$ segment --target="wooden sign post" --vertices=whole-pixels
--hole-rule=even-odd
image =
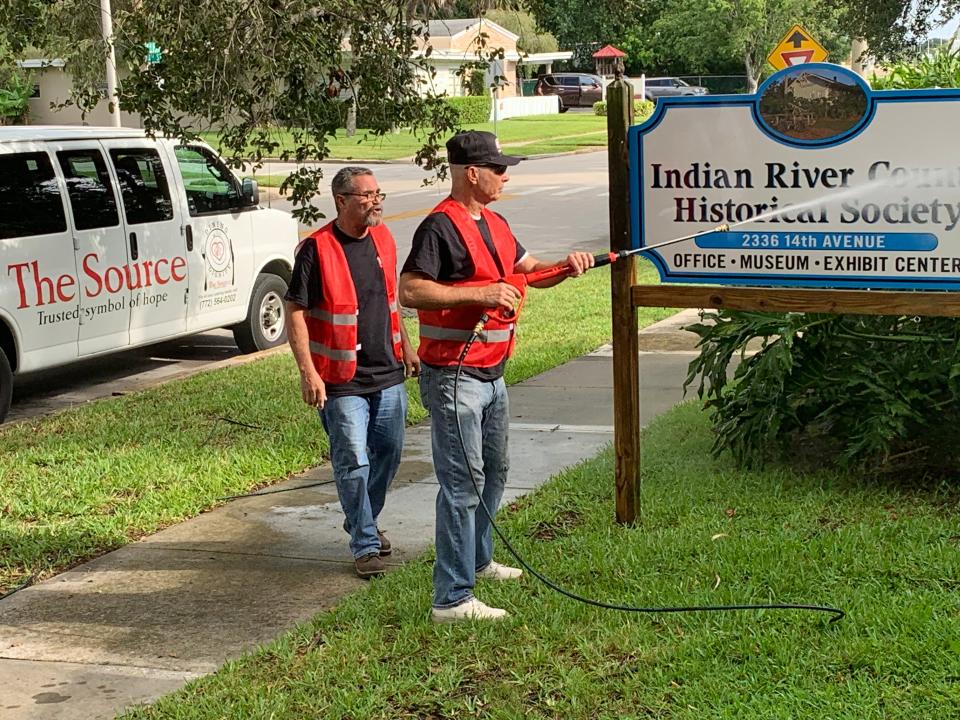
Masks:
[[[631,256],[612,264],[611,276],[614,407],[614,439],[616,471],[616,517],[618,524],[634,523],[639,510],[639,447],[640,441],[637,312],[629,296],[636,279],[636,259]],[[619,77],[607,87],[607,104],[610,242],[611,252],[629,249],[631,244],[627,132],[633,121],[633,94],[631,85]]]

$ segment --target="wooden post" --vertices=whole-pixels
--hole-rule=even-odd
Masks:
[[[640,450],[639,383],[637,321],[637,311],[631,300],[631,289],[636,280],[635,258],[630,256],[611,265],[614,419],[615,478],[616,484],[616,519],[619,524],[633,524],[639,511],[639,472]],[[609,184],[610,247],[615,252],[630,248],[630,220],[627,131],[633,120],[633,88],[622,79],[622,69],[607,89],[608,168]]]

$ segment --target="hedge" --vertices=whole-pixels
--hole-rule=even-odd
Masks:
[[[460,125],[464,126],[473,124],[484,123],[489,120],[492,107],[491,103],[493,99],[489,96],[464,96],[446,98],[446,102],[458,112]]]
[[[634,99],[634,115],[637,120],[647,117],[652,114],[654,107],[654,102],[647,100],[640,100]],[[597,101],[593,106],[594,114],[598,116],[607,116],[607,105],[606,101]]]

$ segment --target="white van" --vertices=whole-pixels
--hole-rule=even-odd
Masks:
[[[286,342],[283,303],[298,237],[297,222],[287,213],[259,207],[259,193],[253,179],[238,180],[212,149],[201,143],[182,144],[172,139],[150,139],[140,130],[113,128],[26,126],[0,128],[0,422],[5,417],[11,402],[13,375],[214,328],[231,326],[239,348],[247,353]]]

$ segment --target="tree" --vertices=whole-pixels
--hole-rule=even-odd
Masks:
[[[748,82],[748,92],[755,92],[766,63],[766,58],[786,31],[795,23],[803,24],[836,57],[849,53],[849,41],[842,35],[838,14],[831,3],[825,0],[710,0],[700,3],[690,3],[685,0],[670,0],[653,26],[659,37],[673,45],[677,54],[687,59],[694,71],[702,69],[705,63],[717,56],[741,60]]]
[[[867,41],[870,55],[882,60],[895,60],[912,55],[933,27],[960,14],[960,0],[872,0],[868,4],[857,0],[841,0],[837,6],[843,26],[851,36],[863,38]]]
[[[732,56],[691,52],[689,46],[694,43],[715,51],[721,38],[716,36],[716,22],[708,26],[678,22],[658,23],[667,10],[676,16],[677,5],[684,4],[673,0],[627,0],[615,3],[611,0],[527,0],[527,5],[541,26],[556,36],[561,48],[585,48],[580,54],[589,61],[589,50],[612,42],[628,53],[627,73],[649,71],[682,73],[697,70],[715,72],[727,71]],[[839,42],[841,36],[865,38],[872,55],[886,61],[909,55],[937,22],[960,14],[960,0],[873,0],[867,4],[860,0],[838,0],[833,3],[822,2],[833,30],[823,33],[822,40],[832,44],[828,49],[845,52],[845,45]],[[701,14],[716,14],[721,7],[753,21],[752,27],[757,27],[757,6],[776,41],[799,17],[783,17],[776,11],[777,2],[762,3],[755,0],[704,0],[690,5],[686,17],[700,18]],[[823,31],[818,14],[804,17],[819,35]],[[741,66],[747,64],[741,53],[735,59]],[[683,55],[678,54],[681,48],[688,49]]]
[[[551,34],[543,31],[539,28],[535,19],[530,13],[524,10],[491,10],[485,13],[486,18],[515,34],[519,36],[517,44],[518,50],[523,53],[555,52],[558,48],[557,39]]]
[[[125,71],[118,94],[122,108],[139,114],[147,131],[191,138],[202,129],[219,128],[224,155],[235,165],[274,156],[303,163],[320,161],[328,154],[327,141],[344,123],[348,108],[356,96],[365,126],[378,135],[400,126],[412,128],[425,142],[416,159],[427,168],[443,168],[438,155],[439,140],[455,128],[456,112],[430,90],[431,65],[417,52],[427,38],[427,25],[411,14],[406,3],[385,4],[377,0],[342,0],[326,8],[308,0],[207,0],[202,3],[185,3],[178,0],[113,0],[118,65]],[[85,111],[99,103],[106,47],[99,35],[99,5],[85,0],[1,0],[3,31],[17,50],[33,45],[65,60],[75,82],[72,102]],[[307,204],[322,173],[304,168],[286,183],[300,218],[311,222],[320,214]],[[144,45],[152,41],[163,51],[159,63],[146,63]],[[278,128],[293,134],[295,148],[286,151],[278,144]]]

